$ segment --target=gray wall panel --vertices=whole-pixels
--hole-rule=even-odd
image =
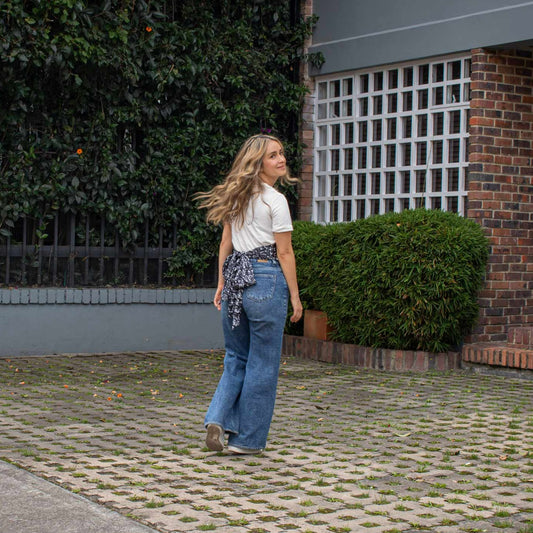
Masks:
[[[533,3],[523,0],[392,0],[313,0],[313,12],[319,16],[319,21],[313,33],[313,40],[316,45],[330,41],[421,24],[443,21],[454,18],[502,10]]]
[[[315,0],[315,11],[320,17],[313,36],[312,52],[321,51],[327,60],[321,69],[311,68],[311,75],[326,74],[464,51],[479,47],[487,47],[519,42],[529,43],[533,36],[533,1],[527,2],[511,0],[471,0],[467,2],[456,0],[444,2],[421,0],[407,0],[400,2],[393,0],[361,1],[335,0],[331,2],[323,0]]]
[[[158,303],[104,303],[102,293],[97,303],[84,303],[82,290],[74,290],[72,300],[82,299],[78,303],[47,303],[20,303],[20,295],[16,291],[0,290],[0,296],[6,298],[4,291],[9,293],[12,303],[0,305],[0,356],[42,355],[60,353],[95,353],[125,351],[199,349],[218,349],[224,346],[220,315],[211,302],[214,290],[180,291],[186,294],[180,295],[187,303],[169,304],[162,303],[168,293],[144,292],[133,294],[129,291],[131,299],[150,301],[158,299]],[[48,294],[50,301],[57,299],[53,289]],[[69,292],[64,290],[57,290],[58,294]],[[113,294],[121,289],[108,291]],[[39,289],[30,289],[31,294]],[[198,303],[188,303],[197,299]]]

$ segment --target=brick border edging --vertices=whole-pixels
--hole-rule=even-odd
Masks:
[[[478,365],[487,365],[493,367],[500,367],[524,370],[533,370],[533,350],[518,346],[516,347],[502,344],[496,345],[493,343],[466,344],[463,348],[462,356],[464,361],[470,363]]]
[[[396,350],[364,347],[357,345],[340,343],[332,341],[326,341],[291,335],[284,335],[282,354],[331,363],[338,363],[381,370],[403,371],[452,370],[461,368],[462,357],[460,352],[431,353],[420,351]]]

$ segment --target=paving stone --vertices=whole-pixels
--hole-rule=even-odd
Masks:
[[[407,374],[377,371],[285,357],[281,368],[277,402],[267,450],[259,456],[238,456],[209,452],[204,446],[203,417],[220,375],[223,361],[221,352],[183,351],[0,359],[0,457],[163,533],[210,531],[241,533],[282,532],[451,532],[502,531],[530,533],[533,529],[533,381],[475,374],[460,371]]]

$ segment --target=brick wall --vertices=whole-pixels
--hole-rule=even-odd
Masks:
[[[511,50],[492,51],[477,49],[472,51],[470,140],[469,149],[468,217],[478,222],[485,230],[491,241],[491,252],[485,286],[480,296],[481,311],[479,324],[468,341],[473,342],[506,342],[510,327],[533,325],[533,184],[533,55],[531,51]]]
[[[298,218],[302,220],[310,220],[312,213],[312,195],[313,173],[313,153],[314,131],[314,83],[309,76],[307,62],[302,61],[300,74],[302,82],[306,85],[309,91],[304,100],[300,128],[300,139],[304,147],[303,152],[303,167],[300,175],[301,181],[298,190],[299,195],[298,206]],[[302,17],[306,18],[312,15],[312,0],[302,0],[301,5],[301,13]],[[309,38],[306,47],[310,44],[311,38]]]

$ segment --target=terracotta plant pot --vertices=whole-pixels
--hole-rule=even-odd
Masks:
[[[305,310],[304,315],[304,337],[322,340],[329,340],[333,329],[329,324],[327,320],[327,316],[325,312],[316,310]]]

